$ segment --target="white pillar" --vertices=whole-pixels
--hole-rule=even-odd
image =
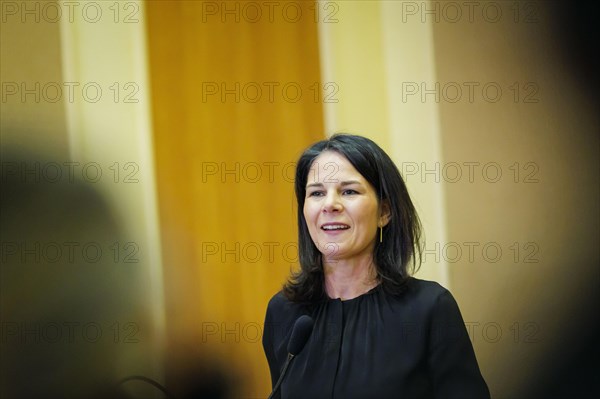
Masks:
[[[155,182],[151,121],[151,109],[147,65],[144,6],[142,1],[115,2],[78,2],[72,19],[61,18],[61,28],[64,80],[74,88],[73,101],[65,101],[71,159],[82,164],[96,162],[103,175],[96,186],[107,198],[124,230],[123,236],[136,245],[139,262],[133,266],[138,268],[144,298],[151,321],[152,332],[146,336],[152,341],[138,344],[134,354],[124,365],[117,365],[125,374],[137,371],[156,379],[162,380],[161,352],[164,340],[165,328],[161,251]],[[69,9],[65,1],[62,9]]]
[[[340,131],[365,135],[377,142],[392,158],[402,173],[423,224],[427,242],[423,265],[417,277],[437,281],[448,288],[448,265],[443,252],[446,236],[446,223],[443,181],[441,174],[442,162],[438,104],[434,101],[406,101],[404,88],[421,87],[421,81],[431,87],[436,81],[431,23],[415,18],[403,20],[405,1],[321,1],[319,5],[319,29],[322,82],[335,84],[338,89],[334,103],[324,101],[324,115],[327,134]],[[423,176],[424,168],[438,171]]]

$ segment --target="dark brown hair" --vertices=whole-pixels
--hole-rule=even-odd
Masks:
[[[303,211],[306,194],[306,185],[309,171],[315,159],[325,151],[334,151],[344,156],[365,179],[371,184],[378,196],[378,203],[386,202],[389,206],[391,216],[389,222],[383,229],[383,242],[376,241],[373,256],[379,281],[387,292],[397,295],[403,291],[404,284],[420,266],[422,249],[421,242],[421,225],[417,214],[399,170],[387,154],[374,141],[361,136],[346,134],[336,134],[328,139],[317,142],[305,150],[298,160],[295,176],[295,192],[298,204],[298,241],[300,270],[290,276],[283,289],[285,296],[291,301],[303,303],[313,303],[328,299],[325,289],[321,253],[311,239]]]

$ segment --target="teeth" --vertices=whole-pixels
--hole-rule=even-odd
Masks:
[[[346,229],[350,228],[348,226],[340,225],[328,225],[321,227],[325,230],[333,230]]]

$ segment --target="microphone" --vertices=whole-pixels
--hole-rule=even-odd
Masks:
[[[302,315],[295,321],[287,348],[288,350],[288,354],[287,359],[282,369],[280,376],[268,398],[268,399],[272,399],[274,395],[280,387],[289,365],[292,359],[302,351],[308,340],[312,332],[314,324],[313,319],[306,315]]]
[[[306,344],[312,332],[313,328],[313,319],[307,315],[303,315],[298,318],[295,323],[291,335],[290,340],[287,347],[288,353],[294,356],[298,355],[302,350]]]

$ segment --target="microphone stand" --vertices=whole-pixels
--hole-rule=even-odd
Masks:
[[[288,353],[286,361],[283,367],[280,375],[279,378],[274,387],[273,390],[267,399],[272,399],[274,394],[276,393],[280,386],[282,382],[288,367],[291,361],[295,356],[294,354]]]

